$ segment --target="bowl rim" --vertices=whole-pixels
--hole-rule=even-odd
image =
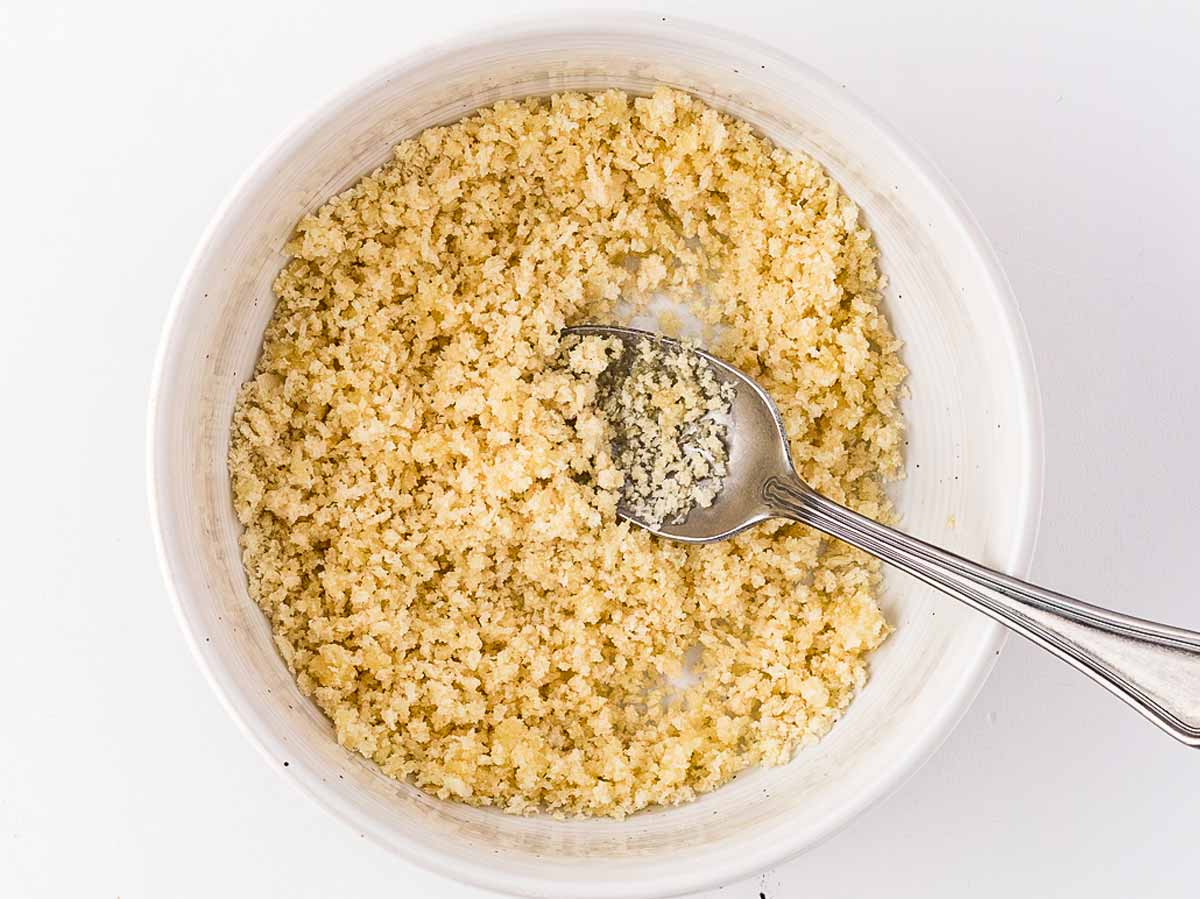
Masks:
[[[904,137],[884,118],[817,69],[761,39],[689,18],[648,13],[584,11],[549,18],[530,14],[507,17],[459,33],[373,67],[302,114],[258,155],[218,205],[185,267],[171,298],[153,364],[148,397],[146,440],[149,516],[155,551],[172,607],[193,657],[223,707],[274,771],[282,747],[235,702],[203,649],[184,607],[185,588],[177,581],[163,525],[165,502],[159,483],[164,466],[159,454],[165,427],[161,397],[191,283],[243,195],[299,140],[381,80],[420,68],[437,59],[522,38],[588,34],[625,30],[647,37],[730,42],[804,78],[811,85],[834,97],[843,110],[870,125],[893,154],[905,161],[941,202],[990,283],[990,301],[997,304],[1006,328],[1003,340],[1011,360],[1014,389],[1024,421],[1024,440],[1020,452],[1026,479],[1019,489],[1017,523],[1002,569],[1018,577],[1028,575],[1040,527],[1044,470],[1044,421],[1034,357],[1020,310],[992,246],[960,195],[929,157]],[[1007,629],[990,619],[976,659],[925,732],[876,784],[875,790],[846,804],[814,840],[802,834],[788,843],[762,841],[716,872],[709,866],[682,866],[632,878],[622,885],[556,882],[559,897],[593,898],[674,896],[726,884],[768,869],[813,848],[839,833],[855,818],[893,793],[931,758],[961,720],[984,685],[1007,638]],[[452,880],[517,895],[544,895],[547,880],[498,870],[486,864],[441,857],[424,847],[400,845],[361,825],[349,806],[321,788],[320,778],[294,767],[287,779],[343,823],[403,859]]]

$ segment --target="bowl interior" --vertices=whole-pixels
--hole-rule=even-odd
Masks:
[[[782,768],[752,771],[690,805],[613,820],[559,822],[543,817],[517,818],[443,802],[383,777],[369,762],[338,747],[323,715],[300,693],[276,652],[267,623],[246,594],[225,462],[234,392],[251,371],[272,306],[271,282],[284,261],[281,250],[297,218],[384,161],[395,142],[499,99],[614,86],[644,94],[659,82],[679,87],[751,123],[782,146],[800,148],[820,159],[864,210],[890,281],[885,301],[910,369],[908,479],[895,492],[906,530],[1003,569],[1022,570],[1031,550],[1040,460],[1037,407],[1023,334],[994,263],[934,176],[837,88],[788,58],[731,36],[655,19],[583,24],[566,29],[528,28],[437,50],[390,68],[340,96],[279,143],[244,180],[213,224],[180,289],[161,353],[151,419],[152,501],[163,560],[187,631],[217,690],[257,744],[322,802],[371,836],[413,859],[463,879],[536,895],[643,895],[692,889],[754,871],[822,839],[897,784],[939,745],[983,681],[1000,640],[999,627],[899,573],[888,576],[884,606],[897,631],[871,661],[871,682],[827,739]]]

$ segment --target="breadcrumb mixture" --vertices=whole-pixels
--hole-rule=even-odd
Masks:
[[[661,540],[614,516],[623,480],[608,451],[606,428],[595,407],[599,352],[590,376],[556,366],[564,325],[613,319],[617,297],[706,289],[705,320],[723,328],[711,349],[763,383],[782,409],[801,474],[814,487],[872,517],[889,516],[882,480],[900,475],[902,432],[896,400],[905,372],[880,305],[876,252],[855,206],[812,158],[775,147],[742,124],[681,93],[663,89],[644,99],[617,92],[502,103],[397,145],[393,160],[298,223],[255,375],[238,394],[229,460],[249,584],[300,687],[331,717],[339,742],[436,795],[515,812],[621,816],[654,804],[683,803],[755,764],[779,765],[826,733],[867,679],[866,656],[889,632],[875,600],[879,563],[799,525],[767,524],[721,544],[690,546]],[[691,686],[672,685],[697,653]]]
[[[616,465],[624,478],[618,510],[656,528],[665,522],[680,523],[694,507],[710,507],[721,489],[728,467],[727,428],[720,416],[729,412],[736,392],[733,383],[717,380],[708,362],[685,346],[675,346],[648,338],[627,344],[624,340],[589,336],[586,341],[602,340],[607,345],[608,365],[598,379],[598,405],[609,429]]]

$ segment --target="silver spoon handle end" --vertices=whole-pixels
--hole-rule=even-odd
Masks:
[[[1113,693],[1172,736],[1190,746],[1200,747],[1200,633],[1115,613],[1008,576],[880,524],[830,501],[793,477],[772,477],[764,484],[763,497],[777,515],[799,521],[873,555],[986,614],[1074,666]]]

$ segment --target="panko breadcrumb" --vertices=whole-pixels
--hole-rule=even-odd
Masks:
[[[662,291],[683,295],[702,285],[709,299],[701,314],[721,335],[711,349],[761,382],[781,407],[801,475],[814,487],[872,517],[891,514],[881,483],[901,472],[902,431],[896,400],[905,372],[880,305],[876,252],[856,207],[812,158],[776,147],[744,125],[677,91],[662,89],[643,99],[616,91],[502,103],[399,144],[391,161],[299,222],[275,288],[278,300],[255,375],[242,387],[235,410],[229,460],[250,593],[270,619],[279,650],[303,690],[331,717],[339,742],[438,796],[520,813],[621,816],[652,805],[684,802],[756,764],[777,765],[826,733],[867,679],[866,656],[890,630],[876,603],[879,563],[799,525],[766,524],[725,542],[696,546],[666,542],[614,516],[623,480],[611,457],[591,375],[556,366],[564,325],[613,319],[616,300]],[[672,686],[696,655],[689,686]]]

